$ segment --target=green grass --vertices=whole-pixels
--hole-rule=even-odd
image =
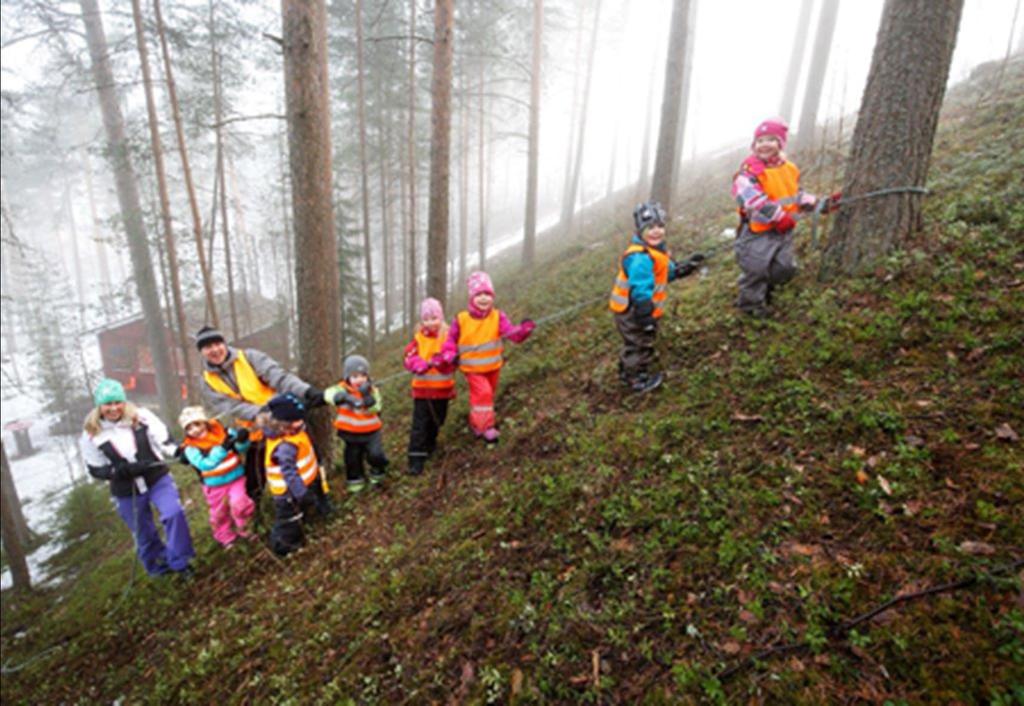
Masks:
[[[1023,106],[1019,71],[1005,100],[970,112],[951,105],[940,129],[924,230],[918,240],[864,277],[821,286],[815,281],[816,251],[803,251],[804,271],[779,297],[776,317],[764,322],[741,320],[731,309],[737,270],[724,252],[705,277],[675,286],[658,344],[668,383],[646,398],[626,395],[616,382],[617,335],[601,302],[537,331],[530,343],[510,349],[497,404],[504,438],[496,450],[479,447],[464,428],[467,395],[461,390],[442,435],[443,453],[420,479],[400,476],[410,408],[404,381],[385,388],[386,438],[395,473],[384,491],[339,500],[339,519],[312,528],[310,545],[282,563],[261,549],[224,555],[211,541],[193,478],[181,475],[199,548],[199,577],[188,585],[136,577],[129,592],[130,544],[115,523],[76,544],[96,558],[67,586],[3,602],[3,657],[14,665],[57,643],[59,650],[3,678],[3,702],[260,703],[540,703],[1012,703],[1024,696],[1024,618],[1019,607],[1020,577],[986,578],[969,588],[903,604],[846,634],[835,626],[898,595],[965,578],[1021,558],[1024,493],[1021,446],[996,437],[1002,423],[1024,434],[1021,352],[1024,266],[1021,131],[1004,131]],[[510,264],[497,267],[499,304],[515,316],[542,316],[608,289],[628,204],[590,219],[590,240],[526,276]],[[729,199],[694,188],[681,208],[715,232]],[[747,664],[742,661],[767,647],[794,643],[803,648]],[[386,374],[397,367],[397,347],[376,368]],[[692,234],[674,232],[675,243],[696,243]]]

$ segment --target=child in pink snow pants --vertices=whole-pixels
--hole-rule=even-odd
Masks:
[[[202,407],[185,407],[178,420],[186,436],[181,446],[183,458],[198,472],[209,508],[209,517],[214,539],[227,549],[239,538],[253,537],[245,528],[255,511],[255,505],[246,492],[245,467],[242,458],[248,446],[248,433],[247,429],[227,430],[217,421],[208,419]]]
[[[512,324],[506,314],[494,307],[494,289],[490,278],[485,272],[477,271],[468,277],[468,308],[457,315],[450,325],[447,338],[440,352],[433,357],[431,365],[443,371],[452,369],[456,362],[466,378],[469,388],[470,407],[469,424],[475,435],[489,443],[496,443],[499,439],[494,410],[494,401],[503,360],[503,338],[518,344],[525,341],[536,327],[533,321],[525,318],[519,325]]]

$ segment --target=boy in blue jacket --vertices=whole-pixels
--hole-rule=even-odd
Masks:
[[[620,355],[619,370],[620,378],[634,392],[643,393],[657,388],[663,381],[662,373],[651,370],[655,360],[655,343],[659,319],[663,315],[668,283],[694,273],[705,258],[698,252],[683,262],[674,261],[666,249],[665,238],[666,213],[658,202],[650,201],[636,205],[633,214],[636,231],[619,260],[618,274],[612,290],[609,306],[614,313],[616,326],[623,339],[623,348]]]

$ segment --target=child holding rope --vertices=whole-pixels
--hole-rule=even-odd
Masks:
[[[799,211],[813,211],[818,205],[818,198],[800,188],[800,169],[783,154],[789,128],[780,117],[763,121],[755,130],[752,145],[752,154],[744,160],[733,179],[732,194],[738,205],[741,219],[735,246],[737,261],[741,270],[737,307],[744,313],[760,318],[766,316],[774,288],[791,280],[797,272],[797,264],[793,253],[792,234]],[[841,194],[835,193],[823,204],[825,212],[834,211]]]
[[[513,325],[505,313],[494,307],[494,289],[490,278],[484,271],[475,271],[467,278],[468,307],[453,319],[441,350],[431,361],[431,365],[443,371],[451,369],[456,360],[468,383],[470,402],[469,425],[474,434],[489,444],[497,444],[499,437],[494,410],[494,400],[503,363],[503,338],[518,343],[525,341],[536,327],[533,321],[525,318],[519,325]]]
[[[255,504],[246,492],[245,466],[242,459],[249,446],[249,431],[243,428],[227,430],[216,420],[209,419],[201,405],[183,408],[178,421],[185,434],[180,450],[185,461],[197,471],[209,509],[209,517],[214,539],[227,549],[231,548],[238,538],[250,539],[254,536],[245,529],[255,510]]]
[[[287,393],[274,396],[267,404],[271,418],[266,429],[266,485],[274,502],[275,520],[270,537],[272,550],[281,557],[298,549],[304,541],[303,520],[305,512],[315,506],[322,517],[332,512],[326,493],[326,483],[311,440],[305,428],[306,404],[294,395]]]
[[[616,326],[623,340],[623,346],[619,360],[619,377],[633,392],[644,393],[657,388],[663,381],[663,373],[651,371],[656,355],[654,346],[657,335],[658,322],[663,314],[668,283],[694,273],[705,256],[697,252],[684,262],[675,262],[667,250],[665,240],[667,215],[659,203],[651,201],[636,205],[633,214],[636,230],[620,259],[618,273],[610,296],[609,307],[614,313]]]
[[[427,297],[420,306],[421,319],[414,338],[405,349],[404,367],[414,375],[411,382],[411,393],[414,400],[413,416],[408,449],[409,475],[422,475],[426,460],[433,454],[440,429],[446,419],[449,403],[455,396],[454,366],[446,365],[443,370],[431,363],[435,355],[439,353],[448,335],[448,327],[444,320],[443,307],[437,299]]]
[[[382,423],[379,414],[381,407],[379,390],[372,385],[368,360],[358,355],[349,355],[343,363],[343,379],[337,384],[327,389],[324,395],[325,400],[336,407],[336,416],[334,424],[338,436],[344,443],[344,459],[348,492],[356,493],[364,489],[366,481],[363,461],[368,461],[370,467],[369,476],[371,484],[376,485],[382,482],[389,462],[384,451],[381,431]]]

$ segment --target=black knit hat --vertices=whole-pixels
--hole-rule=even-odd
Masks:
[[[297,397],[290,393],[276,395],[268,401],[267,405],[272,417],[277,420],[284,421],[296,421],[304,419],[306,408],[303,402]]]
[[[219,330],[210,326],[204,326],[195,334],[195,341],[197,349],[202,350],[204,346],[213,343],[220,342],[224,342],[225,338]]]

